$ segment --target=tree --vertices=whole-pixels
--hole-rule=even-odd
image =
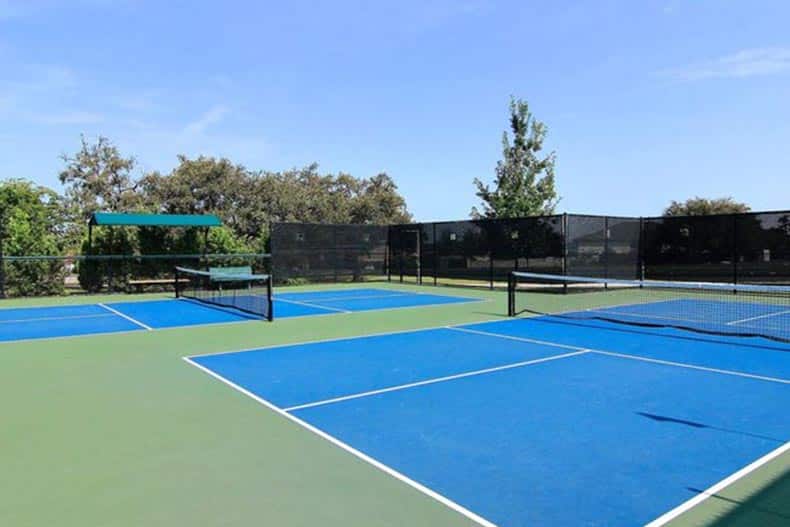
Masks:
[[[695,197],[686,200],[685,202],[672,201],[668,207],[663,212],[663,216],[691,216],[721,214],[746,213],[752,209],[746,204],[737,202],[731,197],[708,199],[699,197]]]
[[[106,138],[100,136],[95,143],[89,143],[83,135],[79,151],[72,156],[66,155],[60,156],[66,165],[59,175],[60,182],[65,186],[65,201],[70,222],[64,233],[69,247],[78,247],[86,233],[85,223],[91,214],[98,211],[117,212],[137,210],[142,206],[141,196],[137,191],[137,183],[132,176],[132,172],[136,165],[135,158],[122,156],[117,147]]]
[[[61,218],[62,202],[55,192],[27,181],[16,179],[0,182],[0,240],[3,256],[23,256],[40,255],[55,256],[61,254],[58,239],[59,222]],[[41,295],[62,293],[64,285],[64,272],[63,261],[56,259],[9,261],[4,267],[5,292],[13,296],[20,295]]]
[[[134,157],[123,157],[117,148],[106,138],[100,136],[95,143],[89,144],[83,135],[80,150],[72,156],[63,155],[62,159],[67,165],[59,174],[60,181],[66,188],[66,198],[86,217],[96,211],[127,211],[139,206],[140,198],[136,191],[137,185],[131,174],[136,165]]]
[[[397,191],[397,186],[390,176],[385,173],[381,173],[371,178],[361,180],[356,195],[352,200],[349,223],[392,224],[410,223],[412,217],[407,208],[405,200]]]
[[[475,177],[474,183],[477,188],[476,196],[482,200],[482,213],[474,206],[471,215],[475,218],[505,218],[552,214],[558,202],[558,198],[555,188],[555,162],[556,156],[554,151],[543,157],[540,156],[547,131],[545,124],[536,120],[529,110],[528,104],[520,99],[510,98],[510,126],[513,137],[512,144],[506,130],[502,136],[503,158],[497,163],[494,189]]]

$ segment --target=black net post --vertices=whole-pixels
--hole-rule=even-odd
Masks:
[[[274,318],[273,293],[273,286],[272,284],[273,280],[270,275],[270,279],[266,282],[267,296],[267,301],[268,307],[267,311],[266,316],[267,321],[272,322]]]
[[[516,280],[514,272],[508,273],[508,316],[511,317],[515,316],[515,298]]]
[[[494,255],[493,240],[489,233],[487,237],[488,252],[489,266],[489,289],[492,290],[494,289]]]

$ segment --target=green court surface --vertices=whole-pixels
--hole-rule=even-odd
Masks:
[[[383,287],[479,298],[488,301],[395,310],[346,313],[328,316],[114,334],[0,344],[0,526],[170,526],[174,525],[237,526],[264,525],[297,526],[332,526],[477,525],[473,521],[218,382],[183,361],[184,356],[500,319],[506,314],[505,292],[497,291],[376,284]],[[790,525],[790,457],[786,454],[723,489],[672,522],[675,526],[726,525]],[[116,296],[2,301],[0,307],[101,302],[120,298]],[[122,300],[151,299],[143,295]],[[304,290],[321,289],[313,284]]]

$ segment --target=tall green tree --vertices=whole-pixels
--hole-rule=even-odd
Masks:
[[[100,136],[95,142],[90,142],[82,135],[79,150],[74,154],[61,156],[65,166],[59,174],[59,178],[65,189],[66,212],[69,218],[64,234],[68,246],[75,249],[80,246],[86,234],[86,223],[91,214],[98,211],[115,212],[141,210],[143,198],[138,191],[138,184],[132,173],[137,164],[134,158],[123,156],[118,149],[109,139]]]
[[[691,216],[721,214],[743,213],[751,210],[747,204],[735,201],[732,197],[728,197],[712,199],[698,197],[694,197],[683,202],[673,201],[664,209],[663,216]]]
[[[97,211],[121,211],[130,210],[140,206],[141,202],[137,189],[137,183],[131,174],[137,164],[133,157],[124,157],[115,145],[106,138],[101,136],[93,143],[89,143],[83,135],[80,148],[74,155],[63,155],[61,158],[66,165],[59,175],[60,182],[65,186],[67,201],[86,217]]]
[[[512,142],[506,130],[502,136],[503,158],[497,163],[495,180],[493,188],[476,177],[474,183],[477,189],[476,196],[482,200],[482,211],[474,207],[471,214],[473,218],[505,218],[552,214],[559,200],[555,187],[555,164],[556,156],[554,152],[542,156],[543,145],[547,132],[547,126],[533,117],[526,102],[520,99],[510,98],[510,128],[512,135]]]
[[[62,218],[62,203],[59,197],[54,191],[23,180],[14,179],[0,182],[0,242],[4,256],[24,256],[41,255],[54,256],[60,254],[59,231]],[[21,295],[37,295],[56,294],[63,291],[64,264],[59,260],[7,261],[3,267],[4,293],[14,296]]]

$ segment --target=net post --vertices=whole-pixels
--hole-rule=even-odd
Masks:
[[[270,274],[267,283],[267,302],[268,304],[267,317],[266,317],[269,322],[272,322],[274,318],[273,298],[272,281],[272,277]]]
[[[175,282],[174,287],[176,299],[181,297],[181,291],[179,283],[180,283],[180,275],[178,267],[175,267],[174,272],[174,276]]]
[[[508,305],[507,309],[509,318],[515,316],[515,273],[511,271],[508,275]]]

